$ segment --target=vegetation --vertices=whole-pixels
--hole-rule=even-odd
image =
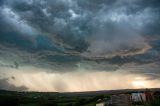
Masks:
[[[96,102],[98,99],[102,99],[108,97],[107,95],[100,95],[98,94],[93,96],[93,95],[76,95],[71,94],[51,93],[40,93],[32,92],[28,93],[24,92],[18,93],[12,92],[8,92],[4,91],[3,93],[1,90],[0,95],[0,106],[32,106],[95,106]]]
[[[154,95],[154,99],[146,104],[146,106],[160,106],[160,92],[158,92],[160,91],[156,92],[152,95]]]
[[[94,93],[85,93],[81,94],[73,93],[50,93],[32,92],[14,92],[4,91],[0,91],[0,106],[95,106],[97,101],[97,100],[104,99],[104,98],[107,99],[111,98],[107,95],[109,94],[102,93],[104,94]],[[139,106],[160,106],[160,92],[156,92],[152,95],[154,95],[154,99],[151,101],[144,104],[141,104],[140,102]]]

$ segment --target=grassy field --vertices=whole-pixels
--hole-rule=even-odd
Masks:
[[[111,97],[109,96],[113,94],[131,93],[131,91],[127,92],[121,91],[123,92],[116,91],[112,93],[98,92],[93,92],[75,93],[58,93],[54,92],[50,93],[51,92],[46,93],[36,92],[18,92],[4,91],[0,91],[0,106],[95,106],[97,101],[97,100],[107,98]],[[141,106],[159,106],[160,106],[160,91],[156,92],[154,92],[154,100],[151,101],[147,103],[144,103],[146,104]],[[140,106],[142,105],[138,105]]]

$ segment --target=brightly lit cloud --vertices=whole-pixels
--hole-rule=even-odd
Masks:
[[[44,72],[44,69],[39,69],[31,67],[24,67],[23,69],[25,70],[18,69],[20,70],[15,72],[13,69],[9,70],[9,71],[13,70],[12,71],[9,76],[11,75],[15,77],[15,79],[9,79],[8,82],[18,87],[20,86],[24,86],[28,88],[28,91],[46,91],[44,92],[51,91],[64,92],[83,91],[89,91],[102,90],[121,89],[143,88],[147,88],[160,87],[160,83],[159,85],[160,80],[156,79],[148,79],[148,76],[146,76],[142,74],[133,74],[129,73],[126,71],[122,70],[118,70],[114,72],[110,72],[100,71],[91,72],[86,70],[79,70],[74,72],[58,73],[50,73]],[[38,72],[34,70],[39,70]]]

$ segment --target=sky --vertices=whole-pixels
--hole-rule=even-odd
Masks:
[[[18,91],[69,92],[71,92],[105,90],[126,89],[149,88],[156,88],[160,87],[160,9],[160,0],[80,0],[0,0],[0,89]]]

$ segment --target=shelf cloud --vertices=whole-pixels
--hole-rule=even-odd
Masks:
[[[142,0],[131,0],[133,1],[122,0],[53,0],[1,0],[0,4],[0,73],[5,74],[4,76],[0,76],[0,78],[6,82],[11,82],[5,79],[14,75],[4,72],[4,70],[11,70],[16,73],[20,71],[26,73],[26,77],[30,78],[28,75],[31,66],[33,67],[32,71],[36,70],[40,70],[46,74],[64,74],[69,73],[69,76],[74,73],[78,74],[80,70],[88,75],[103,72],[108,74],[105,75],[109,77],[108,73],[121,73],[121,71],[116,71],[126,68],[125,71],[131,75],[137,74],[150,76],[151,78],[155,77],[155,81],[159,81],[155,74],[159,75],[160,51],[160,21],[159,23],[160,15],[160,2],[157,0],[148,1]],[[69,86],[65,80],[69,80],[67,78],[58,85],[58,80],[54,80],[56,85],[61,88],[64,83]],[[66,91],[63,89],[51,89],[57,91]],[[74,87],[69,87],[70,92]],[[7,83],[3,84],[0,84],[0,86],[5,85],[5,87]],[[32,90],[28,85],[27,86],[28,89]],[[97,78],[96,81],[102,82]],[[120,88],[115,86],[113,89]],[[78,81],[79,77],[75,75]],[[35,71],[38,73],[41,71]],[[18,76],[14,77],[18,79]]]

